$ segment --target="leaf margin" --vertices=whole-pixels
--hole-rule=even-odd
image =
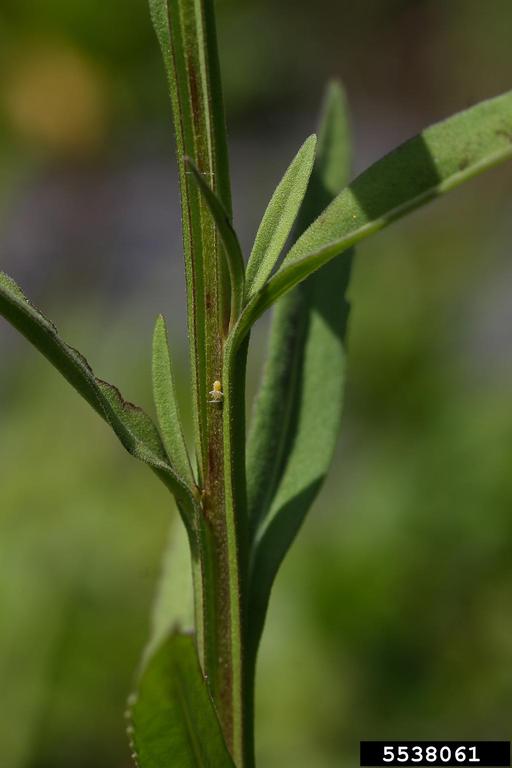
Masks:
[[[157,429],[152,421],[142,409],[125,400],[115,386],[96,377],[85,357],[61,339],[55,325],[29,300],[16,282],[4,272],[0,272],[0,314],[42,354],[110,426],[124,447],[131,455],[145,463],[156,473],[176,498],[187,526],[190,527],[196,504],[193,491],[169,463]]]
[[[332,259],[346,251],[369,236],[378,232],[396,220],[486,171],[512,158],[512,90],[492,99],[482,101],[470,108],[432,125],[416,136],[400,145],[367,169],[339,195],[288,253],[280,269],[251,300],[246,306],[233,332],[236,337],[236,344],[240,343],[254,323],[274,302]],[[458,171],[432,185],[416,196],[371,221],[354,226],[346,235],[317,246],[308,242],[321,226],[327,215],[332,215],[335,206],[345,207],[345,215],[357,219],[353,209],[353,190],[378,170],[384,162],[388,163],[397,153],[402,152],[413,143],[444,129],[451,132],[458,121],[468,120],[481,110],[492,109],[506,103],[509,122],[504,122],[504,114],[495,116],[494,126],[484,125],[487,131],[494,130],[496,143],[500,147],[471,162],[464,151],[452,152],[459,166]]]
[[[314,165],[317,142],[317,135],[313,134],[305,140],[292,160],[275,190],[268,204],[259,226],[249,258],[246,270],[246,299],[250,300],[266,283],[280,256],[293,227],[303,201]]]
[[[177,472],[186,480],[190,487],[196,487],[196,484],[184,435],[181,414],[176,392],[175,379],[170,350],[167,324],[163,315],[159,314],[155,323],[152,342],[152,374],[153,396],[158,423],[163,444],[170,464],[176,467]]]
[[[129,697],[127,713],[129,738],[133,757],[139,768],[163,768],[162,759],[172,757],[172,764],[179,768],[208,768],[212,763],[209,758],[214,758],[217,768],[236,768],[227,748],[213,702],[209,693],[206,681],[202,673],[193,637],[190,633],[173,632],[167,637],[149,659],[141,671],[135,692]],[[174,719],[167,724],[164,719],[173,713],[172,700],[174,696],[175,709],[183,708],[182,731],[186,733],[185,739],[176,734],[177,724]],[[155,726],[165,730],[165,735],[156,743],[149,743],[155,735]],[[156,698],[155,714],[145,712],[141,707],[147,707],[148,698],[151,705]],[[152,733],[149,738],[139,735],[141,727]],[[176,753],[180,746],[181,750],[180,763],[176,764]],[[190,706],[190,697],[195,698],[194,706]],[[184,763],[181,759],[184,754],[189,754]],[[138,725],[139,712],[143,725]],[[162,700],[167,700],[167,706],[162,705]],[[189,742],[188,749],[186,745],[187,737]]]

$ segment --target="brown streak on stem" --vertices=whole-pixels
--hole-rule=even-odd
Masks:
[[[192,109],[193,122],[196,126],[201,120],[202,112],[199,92],[197,70],[196,72],[195,63],[190,55],[187,60],[187,69],[189,85],[190,101]]]

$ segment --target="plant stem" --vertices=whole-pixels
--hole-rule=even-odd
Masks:
[[[224,409],[224,463],[226,528],[228,536],[226,542],[231,574],[230,589],[232,676],[235,694],[233,711],[235,716],[234,725],[234,736],[238,746],[239,764],[245,768],[252,768],[254,763],[252,737],[253,725],[247,722],[247,705],[245,640],[247,632],[247,618],[248,540],[245,464],[245,380],[248,338],[237,349],[231,336],[226,345],[225,354],[224,389],[225,394]]]
[[[246,348],[231,352],[227,340],[231,308],[229,275],[214,221],[186,165],[185,158],[189,157],[219,198],[227,214],[231,217],[231,202],[224,119],[217,49],[213,0],[150,0],[153,18],[166,62],[173,109],[180,175],[188,303],[188,317],[199,484],[202,491],[201,505],[194,531],[199,558],[194,567],[198,652],[219,717],[228,747],[238,768],[252,765],[244,739],[243,601],[247,558],[245,543],[245,448],[244,377]],[[210,402],[214,381],[223,382],[224,402]]]
[[[201,529],[202,596],[204,637],[204,667],[212,696],[215,701],[227,743],[238,768],[251,768],[253,764],[252,740],[247,741],[246,734],[252,734],[252,726],[247,727],[246,710],[244,655],[244,608],[247,562],[245,485],[245,402],[245,367],[247,343],[239,352],[232,350],[229,341],[225,348],[223,380],[224,400],[220,403],[208,403],[211,414],[207,422],[214,425],[208,452],[208,483],[203,494],[203,516],[200,523]],[[221,435],[217,431],[217,417],[220,423]]]

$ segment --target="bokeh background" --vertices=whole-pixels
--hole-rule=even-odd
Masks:
[[[258,746],[260,765],[327,768],[356,766],[359,738],[510,738],[512,700],[512,173],[504,166],[360,246],[353,283],[348,382],[343,432],[332,473],[276,585],[261,657],[258,693]],[[184,291],[177,185],[166,87],[144,0],[2,0],[0,8],[0,263],[59,326],[63,336],[87,355],[99,375],[120,385],[125,396],[151,409],[149,344],[155,315],[162,310],[168,317],[183,399],[188,397]],[[151,474],[124,454],[105,426],[33,350],[2,321],[0,328],[0,757],[1,768],[129,768],[123,718],[124,704],[149,626],[150,607],[173,510],[167,494]],[[512,4],[507,0],[285,0],[218,0],[219,34],[226,93],[237,225],[248,248],[270,193],[305,135],[313,129],[324,83],[332,74],[344,80],[352,106],[357,172],[428,123],[512,87],[510,47]],[[266,325],[263,321],[255,338],[248,379],[253,393],[263,357]]]

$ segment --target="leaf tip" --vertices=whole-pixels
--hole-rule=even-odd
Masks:
[[[325,91],[322,113],[323,115],[322,121],[324,124],[330,120],[336,118],[342,121],[346,121],[347,117],[348,108],[346,91],[341,81],[337,79],[331,79],[327,84]]]
[[[153,333],[153,351],[159,348],[162,341],[167,341],[168,337],[166,320],[161,312],[156,318]],[[154,356],[153,359],[154,362]]]
[[[326,98],[329,100],[333,100],[344,101],[346,98],[346,92],[344,86],[342,82],[339,78],[332,78],[328,80],[326,87]]]
[[[316,133],[314,133],[308,137],[304,143],[302,148],[302,152],[306,154],[310,154],[315,155],[316,147],[318,142],[318,138]]]
[[[156,318],[155,323],[155,334],[157,331],[161,332],[162,330],[166,330],[167,327],[165,318],[163,314],[159,313]]]

